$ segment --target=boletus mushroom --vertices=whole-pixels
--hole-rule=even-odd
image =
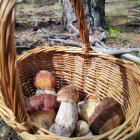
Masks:
[[[90,131],[89,126],[85,121],[81,120],[79,120],[76,125],[75,131],[75,135],[76,137],[89,136],[93,136],[92,132]]]
[[[55,96],[51,94],[40,94],[38,95],[34,95],[30,97],[26,97],[25,100],[25,104],[28,112],[30,116],[33,123],[37,126],[42,127],[48,129],[49,129],[49,128],[54,122],[56,115],[54,108],[58,106],[57,105],[56,96]]]
[[[93,113],[95,108],[97,107],[95,106],[98,106],[100,102],[100,99],[95,95],[89,95],[87,96],[85,101],[78,102],[78,112],[82,120],[86,121],[87,123],[89,120],[89,119]]]
[[[89,125],[91,130],[93,134],[102,134],[120,125],[124,122],[125,118],[123,112],[121,108],[121,106],[117,101],[110,97],[105,97],[107,98],[104,98],[101,102],[95,109],[89,120]]]
[[[54,88],[56,85],[56,79],[54,75],[50,72],[46,70],[42,70],[38,72],[34,78],[34,84],[37,89],[36,91],[36,95],[41,94],[46,94],[44,93],[48,94],[52,94],[56,95],[55,89]]]
[[[66,137],[70,137],[74,131],[76,123],[77,123],[78,119],[78,112],[76,103],[79,97],[79,93],[75,86],[73,85],[66,85],[58,91],[57,96],[57,101],[61,102],[58,112],[55,119],[55,123],[51,126],[49,130],[54,133],[58,135],[64,136]]]

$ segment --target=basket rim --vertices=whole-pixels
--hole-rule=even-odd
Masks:
[[[85,55],[85,53],[82,49],[82,48],[70,46],[43,46],[29,50],[22,54],[17,56],[17,61],[18,63],[24,59],[25,59],[31,55],[37,54],[42,52],[45,53],[53,51],[56,52],[62,52],[74,54],[78,54]],[[90,56],[94,56],[99,57],[103,59],[105,59],[109,61],[123,66],[128,68],[134,72],[136,72],[140,77],[140,68],[133,62],[126,60],[114,57],[113,55],[103,53],[91,50],[90,50],[88,54]]]

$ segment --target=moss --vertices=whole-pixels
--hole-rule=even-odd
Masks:
[[[137,23],[138,21],[133,19],[129,19],[128,18],[127,23]]]
[[[107,28],[108,34],[109,32],[109,37],[114,39],[118,38],[119,34],[120,36],[121,30],[119,27],[115,26],[110,26]]]
[[[27,19],[27,23],[32,23],[32,20],[31,19]]]

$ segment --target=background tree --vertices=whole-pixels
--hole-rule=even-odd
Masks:
[[[87,21],[88,27],[90,31],[93,31],[94,28],[102,27],[103,29],[105,26],[105,0],[83,0],[84,10],[85,8],[85,14]],[[63,12],[62,21],[64,29],[69,29],[69,24],[74,23],[75,23],[76,19],[76,17],[72,7],[71,1],[69,0],[61,0],[61,2],[63,6]]]

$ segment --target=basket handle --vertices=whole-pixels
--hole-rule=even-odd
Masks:
[[[25,122],[28,126],[32,127],[31,123],[29,124],[30,120],[28,116],[25,108],[23,96],[20,83],[19,78],[18,70],[16,60],[16,51],[14,39],[14,35],[15,9],[15,0],[0,0],[0,90],[7,106],[11,109],[14,114],[16,118],[15,118],[18,123],[22,123]]]
[[[84,13],[83,5],[82,0],[72,0],[73,7],[76,15],[77,17],[77,21],[79,28],[80,35],[82,40],[82,48],[84,52],[85,50],[85,53],[88,53],[90,49],[89,36],[89,32],[88,30],[86,21]]]

